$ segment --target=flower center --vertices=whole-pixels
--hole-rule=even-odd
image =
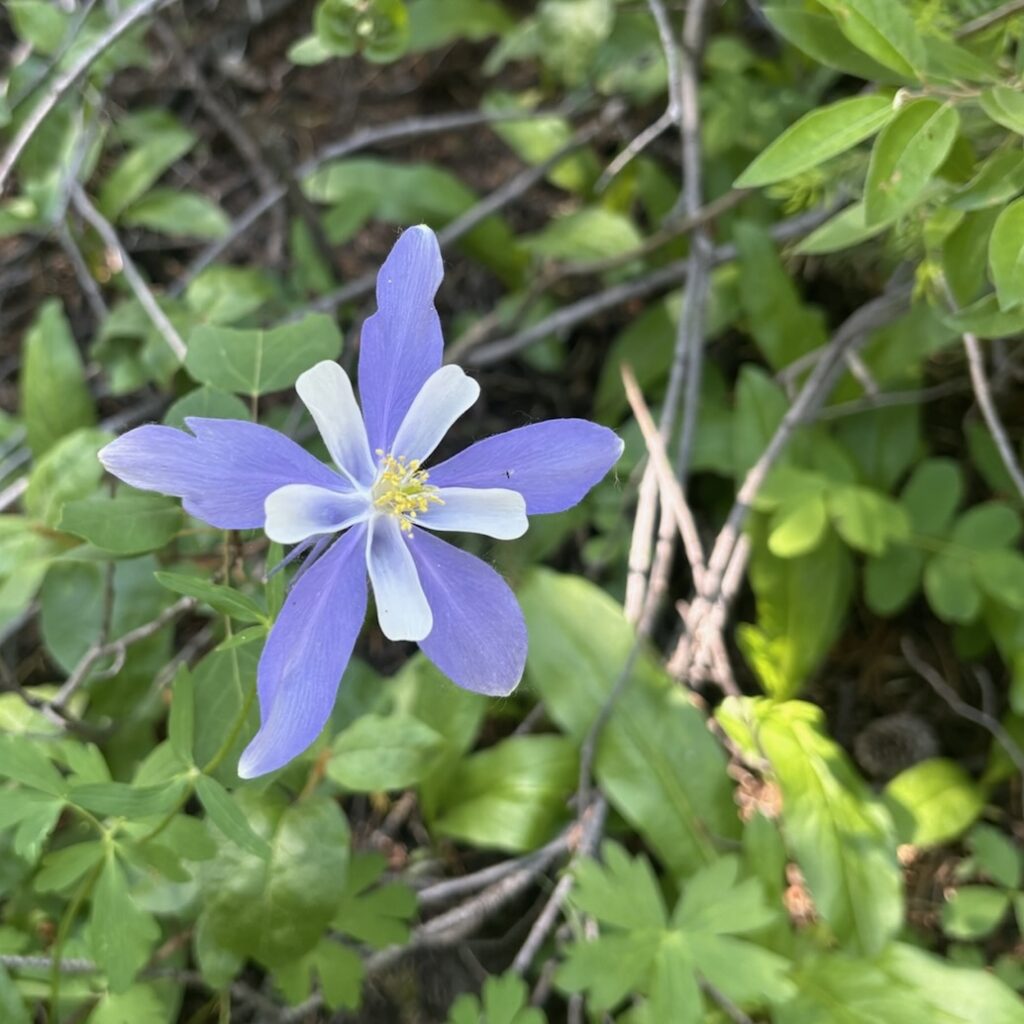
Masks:
[[[410,532],[418,515],[427,511],[431,504],[443,504],[443,500],[438,496],[438,488],[427,483],[429,472],[420,468],[421,460],[407,460],[405,456],[393,456],[378,449],[376,453],[380,459],[380,468],[372,493],[374,507],[380,511],[398,517],[400,528],[406,533]]]

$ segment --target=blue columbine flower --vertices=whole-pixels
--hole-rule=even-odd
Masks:
[[[359,368],[360,412],[348,376],[335,362],[323,361],[299,376],[295,389],[314,419],[335,466],[328,467],[277,431],[246,421],[188,418],[189,432],[150,424],[128,432],[99,452],[105,468],[129,485],[180,497],[190,515],[222,529],[263,528],[270,539],[310,553],[268,637],[257,671],[261,728],[241,757],[238,772],[245,779],[276,770],[307,749],[324,727],[365,616],[369,575],[382,632],[392,640],[415,641],[444,674],[466,689],[493,696],[509,694],[521,680],[528,641],[522,612],[506,582],[489,565],[437,538],[432,531],[473,532],[500,539],[520,537],[527,529],[527,515],[559,512],[578,503],[618,460],[624,445],[612,431],[581,419],[550,420],[487,438],[428,470],[423,467],[450,427],[477,399],[480,386],[455,365],[442,366],[443,337],[433,299],[444,273],[437,241],[431,229],[420,225],[403,233],[377,276],[378,311],[362,327]]]

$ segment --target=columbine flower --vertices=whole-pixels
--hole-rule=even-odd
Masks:
[[[335,362],[323,361],[299,376],[296,389],[318,427],[335,466],[328,467],[277,431],[246,421],[188,418],[189,432],[152,424],[132,430],[101,450],[100,459],[110,472],[132,486],[180,497],[188,513],[220,529],[263,528],[270,539],[309,553],[268,638],[257,669],[261,728],[241,757],[238,773],[247,779],[277,769],[304,751],[324,728],[365,615],[369,575],[382,632],[393,641],[415,641],[440,670],[461,687],[488,695],[506,695],[520,682],[528,639],[522,613],[506,582],[484,562],[439,539],[432,531],[462,531],[503,539],[519,537],[527,530],[527,515],[559,512],[576,504],[620,457],[623,442],[610,430],[580,419],[563,419],[534,424],[488,438],[430,469],[423,467],[454,422],[477,400],[480,386],[455,365],[442,366],[443,339],[433,299],[444,273],[434,232],[422,225],[402,234],[377,277],[378,311],[362,327],[359,367],[360,411],[347,375]]]

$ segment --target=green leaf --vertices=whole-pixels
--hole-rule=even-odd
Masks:
[[[806,879],[819,913],[830,925],[842,943],[869,955],[878,952],[900,928],[903,911],[901,873],[896,857],[896,844],[889,816],[856,773],[843,750],[827,736],[822,709],[798,700],[782,703],[746,699],[757,724],[757,738],[783,794],[783,833]]]
[[[196,142],[196,137],[167,113],[164,123],[148,134],[147,138],[127,152],[105,179],[99,194],[99,208],[108,219],[114,220],[152,186],[172,164],[189,152]]]
[[[124,873],[115,857],[109,853],[92,894],[92,909],[89,922],[90,943],[94,959],[106,973],[110,989],[116,993],[124,992],[129,988],[136,974],[148,961],[152,948],[160,934],[160,930],[152,916],[139,908],[129,891]]]
[[[14,29],[20,39],[30,44],[32,49],[46,55],[52,55],[58,50],[65,37],[69,22],[69,16],[67,11],[52,6],[44,0],[9,0],[6,6]]]
[[[299,375],[319,361],[336,359],[341,352],[342,338],[334,319],[322,314],[309,314],[300,321],[269,330],[242,330],[210,326],[199,327],[190,337],[185,367],[198,382],[227,391],[256,396],[292,387]]]
[[[132,986],[123,992],[108,992],[102,995],[88,1019],[88,1024],[167,1024],[167,1000],[154,985],[137,984]]]
[[[55,299],[43,303],[24,340],[20,386],[21,411],[25,422],[28,447],[37,458],[49,449],[61,438],[79,428],[92,426],[95,422],[95,409],[86,384],[82,359],[61,306]]]
[[[30,474],[24,501],[26,512],[49,526],[57,527],[64,502],[92,495],[104,471],[96,456],[99,450],[112,439],[107,433],[84,427],[60,439],[37,461]]]
[[[243,748],[255,733],[258,723],[258,712],[251,697],[256,685],[256,668],[262,645],[255,641],[228,649],[211,652],[193,670],[195,689],[195,735],[194,754],[196,765],[205,766],[219,753],[247,700],[252,705],[244,726],[224,756],[217,770],[210,773],[223,783],[237,784],[236,764]]]
[[[971,212],[1001,205],[1015,197],[1024,187],[1024,153],[1002,150],[994,153],[982,163],[976,175],[954,192],[948,201],[951,209]]]
[[[1010,897],[1005,891],[987,886],[976,885],[960,887],[949,892],[942,910],[942,930],[950,937],[969,941],[983,938],[995,930],[1010,908]]]
[[[667,927],[668,919],[661,893],[649,863],[645,857],[630,857],[622,847],[608,840],[602,847],[603,866],[589,858],[580,862],[576,869],[576,887],[573,893],[573,901],[581,910],[614,927],[629,930],[641,930],[646,928],[663,929]]]
[[[168,739],[174,751],[185,764],[193,764],[193,751],[195,731],[195,690],[193,676],[186,665],[181,665],[175,675],[171,692],[171,704],[168,719]]]
[[[435,832],[485,847],[520,852],[534,849],[550,839],[567,817],[566,802],[578,781],[578,757],[575,744],[566,737],[537,735],[510,738],[465,759],[442,796],[432,825]]]
[[[271,857],[267,861],[229,841],[221,842],[219,856],[209,864],[205,875],[202,921],[218,944],[240,955],[251,957],[272,970],[313,950],[336,912],[343,889],[349,856],[349,832],[346,820],[334,801],[313,797],[286,807],[282,800],[242,793],[237,798],[253,829],[271,845]]]
[[[39,744],[27,738],[18,736],[0,736],[0,776],[56,797],[64,797],[67,792],[67,785],[64,779],[41,749]]]
[[[815,549],[801,556],[780,559],[771,554],[762,538],[764,527],[762,523],[755,525],[749,578],[757,601],[758,625],[742,624],[737,631],[737,641],[744,656],[753,669],[766,692],[780,699],[788,699],[798,693],[813,670],[819,665],[842,626],[852,591],[853,569],[849,553],[833,532],[829,531]]]
[[[821,310],[805,305],[777,252],[775,243],[762,227],[749,222],[739,222],[734,231],[740,262],[739,296],[746,318],[746,326],[773,370],[779,370],[827,341],[826,321]]]
[[[940,553],[929,560],[925,567],[923,579],[924,591],[933,610],[944,621],[958,623],[968,623],[976,618],[981,606],[981,595],[975,583],[970,562],[957,554]]]
[[[239,419],[246,420],[250,418],[250,411],[244,402],[235,395],[205,385],[194,389],[172,404],[163,418],[166,425],[185,429],[185,417],[195,417],[221,419]]]
[[[783,559],[796,557],[806,554],[816,548],[823,538],[828,525],[828,520],[825,501],[822,495],[812,495],[791,503],[783,503],[776,510],[772,517],[768,542],[768,547],[772,554]]]
[[[421,52],[441,47],[460,39],[477,42],[510,29],[514,23],[511,17],[497,0],[416,0],[409,5],[410,47],[411,52]]]
[[[397,883],[374,885],[388,867],[385,857],[375,853],[358,853],[353,856],[346,880],[345,888],[333,922],[333,926],[358,941],[378,949],[405,943],[408,939],[411,919],[416,912],[417,902],[414,892],[405,886]]]
[[[959,117],[955,107],[924,98],[903,106],[881,132],[874,146],[865,185],[865,211],[867,224],[885,222],[909,209],[923,194],[930,179],[946,159],[958,132]]]
[[[891,101],[887,96],[869,95],[844,99],[806,114],[769,145],[748,167],[735,182],[735,187],[748,188],[762,186],[791,177],[813,168],[873,135],[895,115]]]
[[[182,158],[196,143],[196,136],[178,124],[168,124],[165,128],[129,150],[110,174],[106,175],[99,190],[99,210],[108,220],[115,220],[153,185],[168,168]]]
[[[739,837],[738,821],[721,749],[709,733],[703,718],[652,659],[642,654],[604,729],[594,762],[597,781],[615,809],[641,834],[661,860],[675,873],[686,874],[717,856],[710,836]],[[518,592],[531,637],[526,672],[554,721],[579,743],[585,736],[616,683],[636,639],[617,602],[599,588],[582,578],[539,570],[532,573]]]
[[[856,486],[844,486],[831,489],[827,496],[828,509],[837,531],[846,543],[858,550],[877,556],[883,553],[891,542],[906,539],[909,535],[909,521],[904,509],[890,498],[868,488]]]
[[[497,977],[491,976],[485,980],[482,991],[482,1003],[474,996],[466,994],[459,997],[449,1011],[448,1024],[546,1024],[546,1019],[541,1011],[529,1006],[529,990],[525,982],[513,972]]]
[[[886,785],[883,796],[893,818],[901,842],[927,847],[953,841],[975,822],[985,808],[985,793],[957,763],[947,759],[933,758],[918,763],[900,773]]]
[[[166,188],[154,188],[124,211],[120,219],[125,226],[147,228],[170,236],[201,239],[215,239],[223,237],[230,229],[230,220],[218,205],[198,192],[182,191]]]
[[[365,968],[358,952],[330,939],[323,939],[309,956],[317,971],[325,1003],[330,1010],[357,1009],[361,1001]]]
[[[979,553],[971,559],[975,582],[979,589],[995,600],[1017,611],[1024,611],[1024,556],[1013,550],[994,550]]]
[[[161,585],[176,593],[195,598],[209,605],[215,610],[238,621],[248,623],[267,623],[267,614],[253,599],[230,587],[211,583],[201,578],[178,573],[158,572],[153,575]]]
[[[41,868],[35,878],[34,887],[37,892],[41,893],[66,891],[102,860],[105,852],[103,843],[98,841],[90,841],[72,845],[49,853],[44,857]]]
[[[33,1024],[29,1011],[16,986],[5,968],[0,964],[0,1017],[8,1024]]]
[[[903,3],[890,0],[818,0],[821,4],[833,13],[843,34],[859,49],[876,61],[909,78],[915,78],[926,62],[925,47],[911,14]]]
[[[831,17],[784,4],[768,4],[761,11],[784,38],[819,63],[869,81],[888,81],[892,76],[889,70],[868,56],[848,41]]]
[[[570,946],[567,954],[556,974],[556,984],[567,992],[587,992],[589,1005],[595,1010],[604,1010],[612,1008],[632,992],[642,989],[665,939],[662,931],[644,931],[603,935],[590,942],[577,942]]]
[[[984,339],[995,339],[1015,335],[1024,331],[1024,307],[1018,307],[1008,311],[1001,310],[998,298],[995,293],[986,295],[954,314],[943,314],[943,321],[950,327],[960,333],[971,332]]]
[[[64,504],[58,528],[88,541],[98,548],[116,555],[134,555],[161,548],[177,534],[182,525],[182,514],[178,502],[156,495],[121,491],[116,497],[101,496],[70,501]]]
[[[997,86],[982,93],[980,100],[981,107],[990,118],[1002,126],[1019,135],[1024,135],[1024,99],[1018,91],[1004,86]]]
[[[571,263],[587,261],[622,255],[640,246],[642,238],[632,220],[620,213],[600,207],[588,207],[550,221],[542,230],[523,239],[524,246],[537,256]]]
[[[1024,199],[1018,199],[1005,207],[1000,213],[993,228],[989,243],[988,261],[991,277],[995,286],[1000,310],[1004,312],[1016,309],[1024,302]]]
[[[971,508],[960,517],[954,526],[950,538],[951,544],[976,551],[994,551],[1004,549],[1016,543],[1021,536],[1022,526],[1019,514],[1010,506],[998,501],[989,501]]]
[[[178,805],[185,791],[185,783],[182,778],[160,786],[135,786],[120,782],[88,783],[72,787],[68,797],[69,801],[96,814],[135,819],[144,818],[166,813]]]
[[[872,611],[881,616],[891,616],[903,609],[918,590],[926,560],[923,552],[908,546],[890,545],[881,556],[869,558],[865,566],[865,598]]]
[[[848,206],[805,237],[794,247],[797,254],[814,255],[828,254],[851,248],[880,234],[888,227],[888,222],[880,222],[868,224],[866,217],[866,205],[862,202],[857,202]]]
[[[224,835],[242,849],[264,860],[269,859],[271,851],[266,841],[254,831],[245,815],[224,787],[210,776],[200,774],[195,783],[197,796],[209,818]]]
[[[236,323],[257,312],[277,295],[279,286],[273,277],[263,270],[219,265],[215,265],[206,269],[194,279],[185,292],[185,301],[188,308],[201,320],[209,324],[224,325]]]
[[[919,462],[901,493],[901,501],[908,513],[912,528],[917,533],[937,537],[945,534],[964,495],[964,484],[962,472],[958,463],[950,459],[932,458]]]
[[[327,767],[327,774],[336,782],[354,791],[373,791],[402,789],[416,784],[428,774],[436,764],[444,743],[443,737],[433,729],[411,716],[396,714],[385,716],[370,714],[361,717],[338,735],[332,746],[332,755]]]
[[[980,871],[997,884],[1009,889],[1017,889],[1021,886],[1024,869],[1024,856],[1011,838],[988,825],[978,824],[967,838],[967,844]]]

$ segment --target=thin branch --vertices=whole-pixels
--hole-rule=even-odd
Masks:
[[[465,130],[497,123],[530,120],[563,115],[565,110],[524,111],[473,111],[407,118],[384,126],[359,129],[344,139],[326,146],[296,168],[295,177],[300,181],[327,163],[375,146],[448,131]],[[287,187],[277,185],[259,198],[233,222],[227,234],[204,249],[179,277],[170,293],[179,294],[199,273],[222,255],[262,217],[287,195]]]
[[[901,640],[901,651],[905,659],[912,669],[928,683],[956,714],[986,730],[1000,744],[1019,772],[1024,779],[1024,751],[996,718],[984,711],[980,710],[965,702],[941,674],[920,655],[912,641],[907,636]]]
[[[523,974],[530,968],[537,954],[556,924],[562,908],[570,893],[575,880],[572,869],[577,860],[592,854],[603,832],[607,809],[607,802],[601,795],[585,813],[577,847],[571,862],[556,885],[544,907],[532,926],[527,938],[514,959],[511,969],[518,974]]]
[[[153,293],[143,278],[111,225],[93,205],[79,184],[73,183],[71,190],[71,202],[80,215],[97,231],[107,248],[117,253],[125,279],[146,314],[179,362],[184,362],[187,350],[186,346],[176,329],[160,307]]]
[[[196,599],[189,597],[183,597],[163,610],[152,620],[124,634],[115,640],[92,645],[81,658],[49,704],[53,710],[60,712],[66,708],[71,699],[87,678],[97,662],[111,656],[115,658],[115,666],[122,664],[128,647],[152,636],[170,622],[196,605]]]
[[[684,281],[688,270],[688,260],[684,259],[668,264],[637,279],[621,283],[566,306],[521,332],[482,346],[471,353],[465,361],[471,365],[484,366],[503,360],[551,334],[561,333],[607,310],[679,285]],[[800,215],[777,223],[770,232],[776,241],[786,241],[801,237],[829,218],[836,211],[830,208]],[[737,255],[736,246],[729,244],[712,249],[710,265],[714,267],[734,260]]]
[[[631,367],[627,364],[622,364],[620,371],[627,398],[641,431],[663,500],[671,515],[670,520],[675,526],[683,543],[697,591],[702,590],[705,570],[704,554],[696,523],[679,480],[672,468],[663,438],[655,424]]]
[[[1004,465],[1020,497],[1024,500],[1024,475],[1006,431],[997,411],[985,370],[983,355],[977,337],[968,331],[961,336],[968,363],[970,378],[977,403]]]
[[[437,233],[438,242],[442,251],[471,231],[482,221],[524,194],[547,176],[549,172],[568,156],[594,138],[618,113],[618,103],[609,103],[597,118],[576,133],[568,143],[540,164],[527,167],[479,201]],[[376,273],[368,273],[302,307],[295,314],[296,319],[310,312],[328,312],[373,290],[376,282]]]
[[[0,160],[0,194],[2,194],[8,178],[16,162],[47,116],[88,71],[95,61],[133,26],[173,0],[140,0],[136,4],[122,12],[92,44],[85,49],[70,68],[54,80],[40,101],[35,105],[14,136]]]
[[[961,25],[955,33],[955,38],[962,39],[981,32],[995,25],[1024,11],[1024,0],[1009,0],[1000,7],[979,16]]]

